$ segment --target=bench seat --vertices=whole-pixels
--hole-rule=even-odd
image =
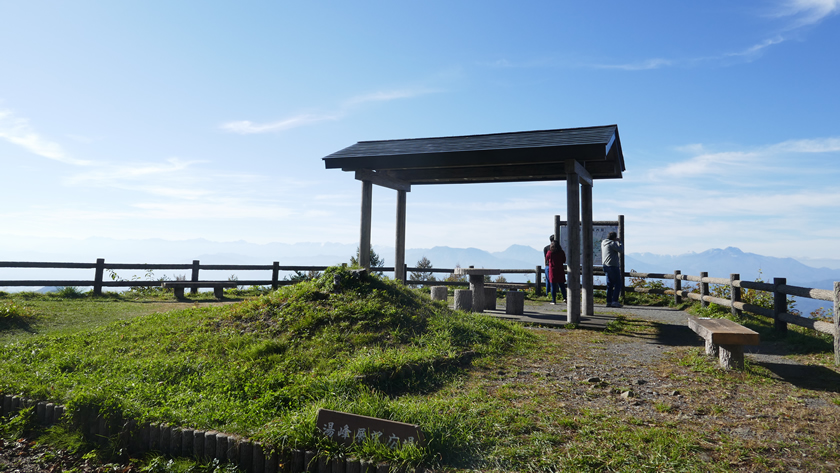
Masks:
[[[758,333],[728,319],[706,318],[699,318],[688,316],[688,326],[706,341],[706,353],[711,356],[718,356],[720,365],[725,369],[743,368],[743,345],[759,345],[760,337]]]
[[[184,299],[184,289],[193,287],[202,288],[213,288],[216,299],[224,299],[224,288],[236,288],[238,283],[234,281],[206,281],[202,282],[184,281],[166,281],[161,283],[161,288],[173,288],[176,299]]]

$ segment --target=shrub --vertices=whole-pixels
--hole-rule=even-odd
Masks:
[[[25,319],[33,317],[32,311],[27,307],[16,303],[12,301],[5,301],[0,304],[0,321],[9,321]]]

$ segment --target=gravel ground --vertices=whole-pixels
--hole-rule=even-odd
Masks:
[[[725,371],[704,355],[703,340],[687,327],[687,312],[669,308],[627,306],[619,308],[596,307],[596,313],[603,316],[591,319],[601,327],[587,327],[585,318],[578,329],[564,329],[564,318],[554,326],[540,325],[531,329],[543,332],[557,349],[557,353],[548,354],[541,360],[521,360],[521,366],[515,363],[500,376],[498,383],[527,383],[530,375],[545,379],[550,391],[562,393],[565,409],[585,415],[590,412],[653,426],[674,425],[681,429],[701,432],[708,444],[696,454],[711,463],[727,463],[732,471],[784,471],[789,472],[840,471],[840,455],[837,451],[840,427],[840,377],[835,367],[820,362],[810,363],[808,357],[792,356],[784,342],[772,342],[744,348],[748,367],[745,371]],[[532,318],[559,316],[565,305],[527,305]],[[619,330],[604,331],[603,327],[618,314],[627,317]],[[744,452],[737,457],[726,457],[727,450]],[[740,446],[732,449],[733,441]]]

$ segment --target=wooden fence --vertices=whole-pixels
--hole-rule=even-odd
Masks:
[[[280,271],[296,271],[300,272],[323,271],[328,266],[281,266],[279,262],[262,265],[201,264],[197,259],[190,264],[157,264],[107,263],[101,258],[94,263],[38,262],[18,262],[0,261],[0,268],[43,269],[95,269],[94,278],[90,280],[0,280],[0,287],[39,287],[44,286],[71,287],[93,287],[94,295],[101,295],[103,287],[159,287],[163,281],[157,280],[125,280],[121,279],[107,280],[106,271],[129,271],[184,270],[190,273],[189,281],[197,284],[189,290],[194,295],[202,283],[212,283],[217,281],[200,279],[200,271],[262,271],[271,273],[270,279],[248,279],[236,280],[237,285],[248,286],[270,286],[275,289],[280,286],[294,284],[294,281],[280,279]],[[403,281],[411,284],[422,285],[446,285],[465,286],[469,283],[465,281]],[[433,268],[414,268],[405,266],[405,275],[410,272],[441,273],[453,274],[455,269]],[[514,288],[523,288],[534,287],[534,283],[493,283],[487,287]],[[504,274],[536,273],[538,278],[540,273],[538,267],[534,270],[522,270],[518,269],[500,270]],[[394,272],[394,267],[377,267],[372,270],[384,272]]]
[[[740,280],[740,274],[731,274],[729,278],[709,277],[707,272],[701,272],[699,276],[685,275],[678,270],[673,273],[650,273],[626,272],[625,277],[649,279],[673,280],[673,289],[665,289],[626,287],[624,291],[655,294],[672,295],[676,303],[681,303],[683,298],[699,301],[704,308],[711,303],[730,308],[731,312],[734,316],[741,316],[742,311],[764,316],[774,320],[774,327],[777,332],[785,334],[789,323],[831,335],[834,341],[835,364],[840,365],[840,297],[840,282],[834,282],[834,290],[817,289],[788,285],[785,278],[774,278],[773,283]],[[833,319],[831,323],[799,316],[788,312],[787,295],[825,301],[833,302]],[[742,302],[742,289],[750,289],[767,292],[773,294],[773,309]],[[725,299],[712,296],[710,292],[710,284],[729,286],[730,299]],[[699,283],[700,293],[689,292],[682,289],[682,280]]]
[[[785,334],[789,323],[832,335],[834,339],[835,363],[840,365],[840,294],[840,282],[835,282],[833,290],[817,289],[788,285],[785,278],[774,278],[773,283],[769,283],[741,280],[739,274],[731,274],[729,278],[709,277],[707,272],[701,272],[700,276],[684,275],[678,270],[671,273],[656,273],[624,272],[625,277],[646,279],[673,280],[673,289],[625,287],[625,291],[673,296],[676,303],[680,303],[685,298],[699,301],[703,307],[711,303],[730,308],[733,315],[738,316],[744,311],[772,318],[776,331]],[[32,287],[41,286],[68,286],[93,287],[93,294],[101,294],[103,287],[160,287],[162,280],[104,280],[106,270],[152,271],[157,270],[188,270],[195,285],[190,292],[196,294],[201,283],[218,282],[199,279],[200,271],[271,271],[271,279],[249,279],[236,281],[238,285],[278,287],[295,283],[279,277],[281,271],[295,271],[304,272],[325,270],[327,266],[281,266],[279,262],[268,265],[239,265],[201,264],[198,259],[189,264],[141,264],[107,263],[101,258],[94,263],[30,262],[0,262],[0,268],[30,268],[95,269],[94,280],[0,280],[0,286]],[[787,296],[793,296],[833,302],[833,322],[825,322],[788,313]],[[537,265],[534,269],[508,269],[500,270],[502,274],[535,274],[534,282],[524,283],[487,283],[488,287],[511,289],[534,288],[538,295],[541,291],[542,267]],[[774,307],[770,309],[741,301],[741,289],[750,289],[773,293]],[[405,266],[405,274],[412,272],[453,274],[455,269],[435,268],[412,268]],[[712,296],[710,292],[710,284],[729,286],[730,300]],[[405,281],[417,285],[445,285],[464,286],[469,284],[465,281],[423,281]],[[693,293],[682,289],[682,280],[699,283],[700,293]],[[394,272],[394,267],[378,267],[375,271]],[[601,268],[595,267],[593,273],[597,276],[603,275]],[[594,289],[606,289],[603,285]]]

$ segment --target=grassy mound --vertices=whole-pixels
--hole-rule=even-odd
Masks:
[[[131,417],[246,435],[280,446],[317,448],[341,453],[343,448],[316,435],[315,416],[318,408],[328,408],[422,425],[428,444],[426,448],[407,446],[393,452],[376,443],[352,447],[362,458],[410,463],[445,464],[471,455],[478,446],[474,433],[481,424],[471,413],[469,396],[452,397],[433,394],[459,380],[459,374],[472,358],[509,353],[531,344],[534,338],[519,327],[484,316],[454,311],[394,282],[331,267],[319,279],[290,286],[250,301],[231,306],[192,309],[151,315],[72,335],[35,337],[0,347],[0,391],[60,402],[77,411],[95,408],[115,418]]]

